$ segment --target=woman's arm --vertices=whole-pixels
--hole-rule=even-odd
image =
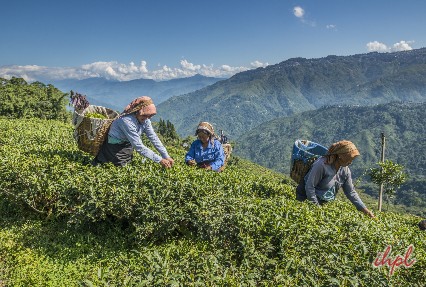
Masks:
[[[314,163],[311,168],[311,169],[308,173],[307,177],[305,181],[305,189],[307,197],[308,200],[313,203],[319,205],[319,202],[315,192],[315,189],[317,185],[321,180],[324,172],[322,164],[316,164]]]
[[[122,129],[127,139],[131,144],[134,149],[141,155],[150,159],[159,164],[162,158],[147,147],[142,143],[140,136],[137,131],[137,128],[130,118],[126,117],[122,117],[118,123],[120,129]]]
[[[224,151],[222,145],[219,141],[215,140],[214,143],[214,147],[215,151],[214,156],[214,160],[210,165],[212,170],[217,171],[219,168],[223,166],[225,160],[225,156]]]
[[[342,176],[345,179],[342,186],[344,192],[346,196],[357,209],[361,211],[365,209],[366,209],[366,207],[356,191],[352,181],[350,168],[346,167],[342,169],[344,173]]]
[[[196,141],[197,140],[193,141],[191,145],[189,150],[188,151],[185,156],[185,162],[187,163],[191,161],[194,161],[195,164],[195,151],[196,145]]]
[[[150,120],[148,119],[146,120],[145,121],[145,133],[147,137],[164,159],[170,158],[170,157],[166,149],[159,138],[158,137],[153,128]]]

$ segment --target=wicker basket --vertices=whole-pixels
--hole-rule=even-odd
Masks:
[[[224,152],[225,156],[225,160],[224,165],[226,165],[229,159],[232,152],[232,148],[231,144],[222,144],[222,145]]]
[[[225,158],[224,163],[222,167],[220,167],[220,171],[223,171],[225,168],[232,152],[232,148],[231,144],[222,144],[223,150],[224,150]]]
[[[108,134],[109,129],[112,123],[119,115],[116,111],[100,106],[89,105],[87,108],[81,111],[79,110],[74,110],[73,119],[73,123],[75,128],[74,133],[74,138],[76,141],[79,149],[88,153],[94,156],[98,154],[99,150],[106,138]],[[88,113],[97,113],[105,116],[108,119],[92,118],[84,116]]]
[[[323,146],[317,143],[306,140],[296,140],[294,144],[292,153],[291,162],[291,167],[290,176],[296,183],[300,183],[303,179],[314,161],[321,156],[327,154],[327,149]]]
[[[314,157],[310,159],[305,163],[303,160],[293,160],[291,169],[290,176],[296,183],[300,183],[309,170],[312,164],[317,158],[318,157]]]

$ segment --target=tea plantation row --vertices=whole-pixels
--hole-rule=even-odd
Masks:
[[[294,188],[286,177],[241,160],[235,161],[221,174],[187,167],[183,162],[184,150],[168,148],[177,164],[168,171],[138,156],[127,167],[119,168],[109,165],[94,167],[90,165],[91,157],[78,150],[72,138],[72,126],[55,121],[0,119],[0,212],[0,286],[111,286],[422,286],[426,277],[425,233],[417,228],[418,217],[388,213],[378,214],[378,220],[371,220],[347,203],[339,201],[320,207],[294,201]],[[411,243],[416,248],[411,256],[417,260],[410,268],[399,267],[391,277],[387,267],[373,268],[372,263],[376,256],[391,244],[393,248],[392,256],[403,253]]]

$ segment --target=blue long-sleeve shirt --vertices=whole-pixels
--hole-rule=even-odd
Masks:
[[[162,158],[169,158],[168,152],[158,137],[153,128],[150,120],[148,119],[141,123],[139,122],[134,114],[130,114],[120,117],[112,122],[108,135],[108,143],[115,144],[126,142],[130,142],[134,150],[136,150],[139,154],[152,160],[158,164]],[[142,132],[146,135],[156,149],[161,155],[160,156],[144,145],[141,139]]]
[[[319,199],[326,201],[333,200],[341,186],[346,196],[359,211],[366,207],[355,190],[354,186],[352,182],[351,173],[349,167],[340,167],[336,173],[334,166],[325,163],[326,157],[322,157],[314,162],[309,172],[305,177],[305,189],[308,200],[316,204],[319,204]]]
[[[217,171],[224,163],[225,156],[224,151],[222,145],[219,141],[215,139],[213,144],[209,140],[208,145],[204,150],[201,140],[197,139],[192,143],[190,148],[185,157],[185,162],[190,160],[194,160],[198,163],[206,161],[210,163],[212,170]]]

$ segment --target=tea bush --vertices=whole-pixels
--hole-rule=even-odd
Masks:
[[[294,188],[286,177],[241,160],[232,161],[224,172],[216,173],[188,167],[183,163],[184,151],[177,148],[168,148],[176,164],[170,171],[137,155],[131,164],[121,168],[109,164],[95,167],[90,165],[92,157],[78,150],[72,138],[72,126],[60,122],[44,120],[12,120],[0,119],[0,197],[2,215],[0,237],[0,285],[13,286],[351,286],[422,286],[426,275],[425,234],[416,227],[419,217],[389,213],[380,213],[377,220],[371,220],[346,202],[338,201],[319,207],[294,200]],[[393,256],[404,253],[409,244],[416,246],[413,256],[418,261],[409,268],[399,267],[391,277],[387,267],[373,268],[372,260],[389,245],[393,246]]]

